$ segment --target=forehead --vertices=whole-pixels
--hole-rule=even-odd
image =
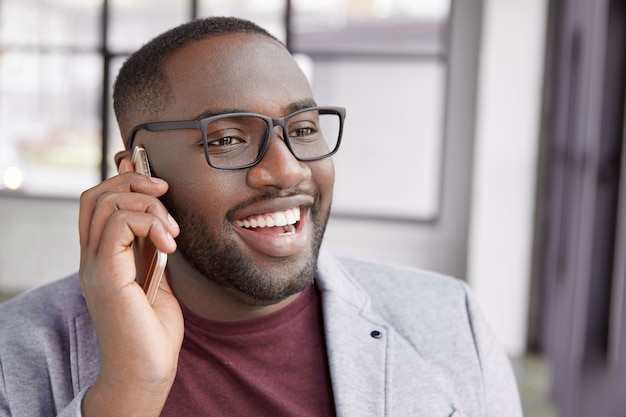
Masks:
[[[276,41],[266,36],[255,34],[227,34],[196,41],[171,55],[164,63],[164,72],[172,89],[173,100],[164,117],[193,118],[209,109],[236,109],[256,112],[278,117],[289,104],[313,99],[308,81],[288,51]]]

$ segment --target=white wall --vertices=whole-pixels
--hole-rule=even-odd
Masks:
[[[468,280],[497,334],[511,353],[521,353],[525,347],[531,267],[532,236],[541,100],[547,9],[547,0],[484,0],[482,48],[480,58],[480,67],[472,209],[471,213],[468,267]]]
[[[0,200],[0,291],[10,293],[19,292],[66,275],[78,269],[79,261],[78,218],[78,200],[57,200],[15,197],[2,194]]]

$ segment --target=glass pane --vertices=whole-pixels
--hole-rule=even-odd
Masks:
[[[285,41],[285,33],[284,19],[286,4],[286,0],[199,0],[199,13],[200,17],[213,15],[216,16],[234,16],[250,20],[258,24],[280,40]]]
[[[99,38],[101,30],[100,20],[102,4],[102,0],[1,0],[0,5],[0,44],[7,45],[67,46],[87,48],[94,48],[99,45]]]
[[[112,106],[112,87],[117,74],[123,63],[127,58],[127,56],[122,56],[111,59],[110,63],[111,82],[108,88],[107,96],[111,104],[108,123],[109,132],[108,139],[108,155],[106,159],[108,176],[109,178],[117,173],[117,167],[115,166],[114,157],[117,152],[124,150],[124,142],[121,136]]]
[[[316,63],[314,90],[317,101],[322,105],[340,105],[347,108],[344,136],[340,150],[335,156],[336,181],[333,208],[335,212],[373,216],[382,215],[389,217],[432,219],[438,212],[442,149],[445,76],[445,66],[437,62],[401,60],[393,61],[336,60]],[[371,190],[375,190],[376,198],[372,198]]]
[[[451,0],[371,0],[367,1],[347,0],[292,0],[293,18],[291,44],[294,53],[309,57],[301,60],[307,75],[312,81],[319,105],[336,105],[348,108],[342,149],[335,157],[337,174],[334,210],[349,215],[407,218],[417,220],[429,220],[438,216],[441,182],[443,133],[446,81],[448,20]],[[377,199],[372,199],[369,192],[376,189]]]
[[[319,0],[315,1],[305,0],[292,0],[292,9],[295,17],[301,23],[330,26],[342,25],[349,21],[372,21],[384,19],[397,19],[410,20],[423,19],[434,20],[447,19],[450,7],[450,0],[371,0],[367,1],[345,0]]]
[[[109,46],[112,51],[122,53],[128,53],[132,52],[154,37],[167,30],[191,19],[190,1],[152,0],[110,0]]]
[[[96,54],[72,55],[56,53],[6,53],[0,56],[0,173],[6,177],[8,171],[14,177],[17,169],[24,175],[21,189],[28,193],[75,196],[98,182],[98,168],[100,160],[100,136],[99,103],[101,84],[101,58]],[[13,185],[2,184],[2,188],[12,188]]]
[[[292,35],[291,44],[294,52],[309,54],[377,55],[418,55],[434,57],[444,55],[447,50],[447,26],[450,0],[410,1],[391,0],[362,2],[354,1],[330,1],[310,2],[302,0],[293,0]]]

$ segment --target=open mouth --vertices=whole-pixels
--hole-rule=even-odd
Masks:
[[[268,231],[272,230],[274,232],[279,231],[281,235],[287,235],[296,233],[298,224],[300,221],[301,215],[301,211],[300,207],[295,207],[287,210],[261,214],[251,216],[235,221],[235,226],[247,229],[263,229],[263,231]]]

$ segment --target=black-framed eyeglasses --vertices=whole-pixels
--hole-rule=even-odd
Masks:
[[[276,119],[253,113],[230,113],[213,116],[198,120],[145,123],[133,128],[126,143],[127,149],[131,149],[138,130],[146,130],[151,132],[184,129],[194,129],[201,131],[206,160],[212,168],[231,170],[249,168],[259,163],[266,152],[274,127],[281,126],[283,133],[282,138],[292,154],[298,161],[313,161],[326,158],[336,153],[340,145],[346,111],[344,107],[320,106],[298,110],[284,117]]]

